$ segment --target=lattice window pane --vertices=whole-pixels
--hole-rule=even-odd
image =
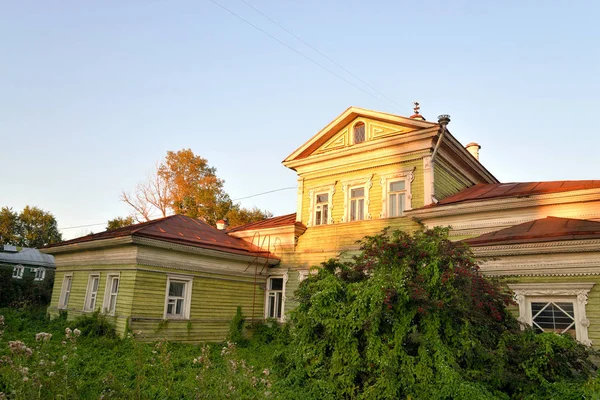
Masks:
[[[575,322],[574,305],[570,302],[532,302],[531,305],[533,326],[537,330],[543,332],[568,333],[575,336]]]

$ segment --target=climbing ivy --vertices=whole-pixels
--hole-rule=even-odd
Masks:
[[[323,399],[397,399],[401,398],[430,399],[468,398],[472,399],[521,398],[558,383],[573,383],[573,390],[583,390],[574,383],[583,382],[593,374],[594,366],[589,360],[590,350],[569,337],[552,334],[537,335],[528,330],[523,331],[514,317],[507,309],[512,303],[512,294],[498,282],[483,276],[470,250],[463,244],[449,241],[445,227],[416,232],[412,235],[399,231],[387,231],[361,240],[360,253],[348,261],[332,259],[324,263],[318,273],[303,281],[295,296],[299,304],[291,316],[291,342],[288,348],[288,366],[287,377],[282,384],[300,388],[308,396]]]

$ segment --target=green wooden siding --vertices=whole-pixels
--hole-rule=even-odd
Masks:
[[[104,299],[108,274],[119,273],[120,277],[115,314],[114,316],[109,316],[115,325],[116,330],[119,335],[124,335],[127,327],[127,321],[130,316],[133,298],[133,291],[136,272],[133,265],[108,265],[100,266],[71,267],[58,268],[55,277],[51,303],[48,309],[50,316],[56,316],[62,311],[66,311],[69,319],[73,319],[88,312],[83,311],[89,277],[92,274],[100,274],[99,287],[96,304],[96,309],[101,309]],[[73,278],[71,288],[67,309],[61,310],[58,307],[60,299],[64,275],[71,274]]]
[[[444,163],[439,160],[434,163],[434,196],[439,200],[457,193],[462,190],[473,185],[465,178],[461,176],[461,173],[454,168]]]
[[[167,268],[145,268],[140,266],[137,272],[130,326],[134,332],[140,332],[139,337],[143,340],[154,340],[161,338],[186,342],[219,341],[224,340],[228,332],[229,324],[236,312],[238,306],[242,307],[242,312],[247,319],[262,319],[264,314],[264,290],[265,276],[257,276],[256,285],[253,276],[231,276],[188,271],[179,271]],[[167,278],[169,274],[192,277],[190,320],[164,320]]]
[[[590,321],[590,325],[588,328],[588,334],[589,338],[592,342],[592,346],[597,349],[600,349],[600,276],[561,276],[559,277],[533,277],[505,278],[505,280],[514,283],[563,283],[567,282],[590,283],[595,283],[595,285],[588,294],[588,303],[586,306],[586,318]],[[516,315],[518,315],[518,306],[516,310]]]

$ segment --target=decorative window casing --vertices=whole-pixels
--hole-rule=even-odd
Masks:
[[[120,274],[108,274],[107,277],[104,299],[102,308],[104,313],[111,315],[115,315],[117,300],[118,293],[120,281]]]
[[[342,222],[358,221],[371,219],[371,216],[369,212],[370,199],[369,195],[372,184],[372,175],[368,177],[342,182],[342,191],[344,194],[344,213],[342,218]]]
[[[84,311],[95,311],[96,307],[100,280],[100,274],[92,274],[89,275],[87,288],[84,306]]]
[[[380,217],[384,218],[403,216],[405,211],[412,209],[412,193],[411,188],[414,177],[414,169],[409,169],[398,172],[382,175],[380,181],[382,189],[382,211]]]
[[[35,269],[35,276],[34,280],[37,281],[43,281],[45,278],[45,268],[42,268],[40,267]]]
[[[69,300],[72,283],[73,276],[70,274],[63,276],[63,282],[62,284],[60,298],[58,308],[63,309],[67,308]]]
[[[308,276],[312,275],[316,275],[318,272],[319,271],[315,268],[311,268],[313,269],[305,270],[299,270],[298,273],[298,281],[299,283],[305,280]]]
[[[267,279],[267,289],[265,292],[265,318],[271,318],[276,319],[282,323],[285,319],[285,291],[288,279],[287,271],[284,275],[272,276]]]
[[[164,319],[189,319],[190,317],[191,300],[193,279],[194,278],[185,276],[168,276],[167,281],[165,298]]]
[[[354,125],[353,130],[353,144],[357,144],[365,142],[366,138],[366,126],[364,122],[358,122]]]
[[[333,196],[335,192],[335,183],[328,186],[311,189],[309,192],[310,203],[309,208],[309,215],[308,226],[313,226],[333,224],[332,212],[333,208]]]
[[[536,283],[508,284],[515,294],[515,298],[519,306],[519,321],[532,326],[538,331],[572,334],[580,342],[586,345],[591,345],[592,343],[588,336],[588,329],[590,322],[586,316],[586,306],[588,299],[588,294],[595,283],[583,283],[569,282],[567,283]]]
[[[25,267],[21,265],[16,265],[13,269],[12,277],[18,279],[22,279],[23,277]]]

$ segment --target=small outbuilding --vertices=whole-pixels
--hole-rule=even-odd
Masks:
[[[89,235],[46,247],[43,251],[56,257],[56,278],[49,312],[52,316],[66,311],[69,318],[99,310],[114,321],[118,334],[124,335],[129,328],[143,339],[152,340],[162,338],[184,342],[219,341],[226,337],[229,324],[239,306],[247,320],[262,319],[264,314],[264,300],[268,268],[279,263],[279,259],[269,252],[239,238],[232,237],[223,231],[214,228],[199,220],[180,215],[176,215],[122,228]]]

